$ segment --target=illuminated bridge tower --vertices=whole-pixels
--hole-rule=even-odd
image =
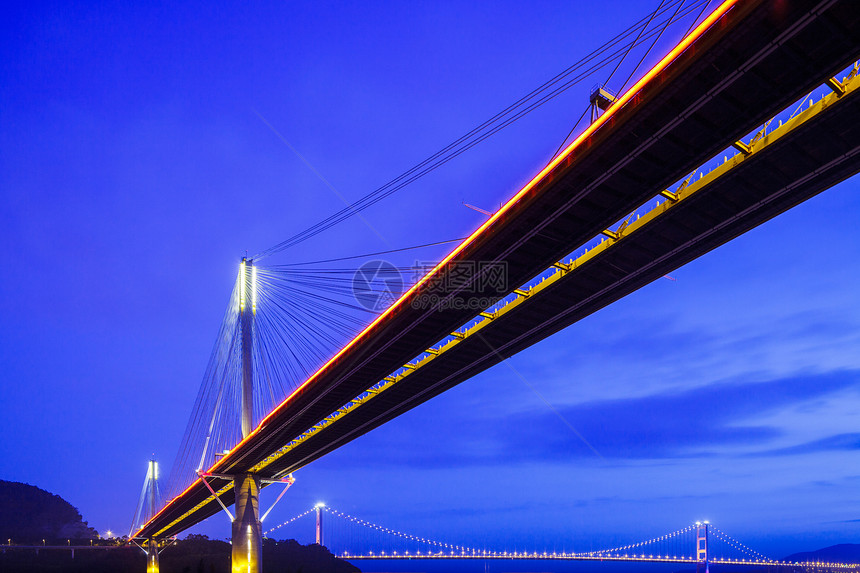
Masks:
[[[708,540],[708,532],[709,524],[708,520],[703,522],[696,522],[696,551],[697,573],[708,573],[709,565]]]
[[[154,459],[149,461],[147,479],[147,483],[149,510],[149,516],[151,517],[155,515],[157,511],[157,488],[158,468],[157,463]],[[157,541],[151,537],[147,539],[146,554],[147,552],[147,573],[159,573],[159,554]]]
[[[148,463],[146,475],[141,493],[132,523],[129,538],[146,554],[146,573],[159,573],[159,554],[158,541],[153,537],[141,538],[133,538],[132,535],[138,527],[156,514],[160,505],[160,498],[158,486],[158,463],[152,458]]]
[[[262,529],[259,513],[259,500],[260,482],[258,477],[250,473],[233,476],[234,483],[236,515],[232,524],[232,572],[237,573],[261,573]],[[241,428],[243,438],[247,437],[253,429],[253,384],[254,378],[252,354],[254,339],[254,319],[256,312],[257,285],[255,268],[252,260],[243,259],[240,267],[239,288],[239,323],[241,331],[241,354],[242,376],[241,385]]]
[[[316,515],[315,542],[319,545],[323,545],[323,518],[322,513],[325,507],[324,503],[318,503],[315,505]]]

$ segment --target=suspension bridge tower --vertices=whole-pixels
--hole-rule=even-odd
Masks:
[[[261,573],[262,528],[259,512],[259,502],[260,480],[255,474],[248,473],[233,476],[236,514],[232,524],[232,572],[237,573]],[[241,331],[241,366],[242,366],[240,411],[242,438],[246,438],[253,430],[253,392],[254,374],[253,367],[254,319],[256,312],[257,284],[256,270],[252,260],[243,259],[240,267],[239,288],[239,327]]]
[[[709,566],[708,535],[709,524],[708,520],[703,522],[696,522],[696,551],[697,573],[708,573]]]
[[[315,539],[316,544],[323,545],[323,511],[325,506],[322,502],[315,504],[316,516]]]

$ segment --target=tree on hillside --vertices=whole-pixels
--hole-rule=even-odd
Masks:
[[[52,494],[37,487],[22,483],[0,480],[0,540],[12,539],[14,543],[24,544],[29,543],[40,543],[42,539],[53,541],[69,539],[92,539],[97,537],[97,532],[88,526],[77,509],[59,496]]]

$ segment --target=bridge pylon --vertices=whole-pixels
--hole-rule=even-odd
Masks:
[[[708,521],[696,522],[696,551],[697,573],[708,573],[709,569],[708,533],[709,525]]]
[[[157,512],[160,502],[160,497],[158,485],[158,462],[154,459],[150,459],[148,463],[147,472],[140,498],[134,517],[129,535],[130,537],[138,526],[154,516]],[[153,536],[142,539],[130,539],[146,554],[147,566],[146,573],[159,573],[159,555],[158,542]]]
[[[253,396],[254,374],[253,367],[254,321],[256,313],[257,288],[256,271],[253,261],[243,258],[241,262],[239,281],[239,321],[241,332],[241,364],[242,368],[240,418],[242,435],[243,439],[249,435],[253,428]]]
[[[149,515],[154,516],[157,510],[157,499],[158,495],[157,490],[158,468],[156,460],[152,459],[149,463],[148,473],[149,493],[148,491],[149,505]],[[147,543],[147,573],[159,573],[159,554],[157,541],[150,536]]]
[[[322,513],[325,507],[324,503],[317,503],[315,506],[316,513],[315,536],[315,542],[319,545],[323,546],[323,518]]]
[[[234,483],[236,516],[232,523],[232,572],[237,573],[259,573],[262,569],[262,528],[259,512],[259,502],[260,480],[253,474],[247,473],[233,477]],[[254,380],[253,363],[254,326],[257,292],[256,269],[252,260],[242,258],[239,280],[239,321],[241,332],[241,354],[242,376],[240,420],[243,440],[249,435],[253,428],[253,384]]]
[[[198,476],[231,520],[232,566],[233,573],[260,573],[262,569],[262,521],[294,482],[292,474],[280,479],[267,479],[253,473],[225,474],[208,473],[198,469]],[[239,296],[238,301],[241,375],[240,404],[239,415],[243,439],[248,437],[253,430],[254,388],[253,352],[255,340],[255,320],[257,300],[257,273],[252,259],[242,258],[238,280]],[[221,500],[208,481],[210,477],[232,480],[235,496],[235,518]],[[286,487],[261,519],[259,510],[259,496],[261,484],[281,483]]]

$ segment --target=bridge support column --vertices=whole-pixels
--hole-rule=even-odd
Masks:
[[[146,573],[159,573],[159,557],[158,544],[154,538],[149,538],[147,544],[147,564]]]
[[[709,521],[695,523],[697,527],[696,544],[697,573],[708,573],[709,569],[708,535]]]
[[[262,569],[261,563],[262,543],[262,526],[259,517],[259,480],[252,474],[242,474],[234,478],[236,516],[232,525],[232,573],[260,573]]]

